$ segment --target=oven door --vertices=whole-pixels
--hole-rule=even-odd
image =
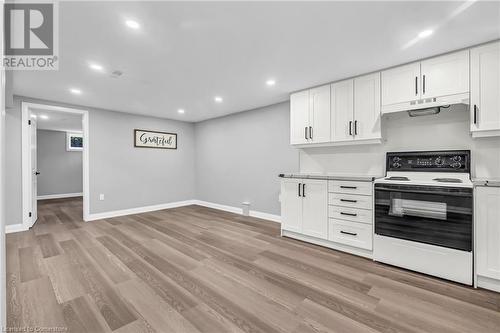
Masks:
[[[375,184],[375,234],[434,245],[471,252],[472,246],[473,197],[471,188],[462,188],[388,184]]]

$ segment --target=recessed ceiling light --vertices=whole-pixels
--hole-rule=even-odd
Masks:
[[[40,115],[39,118],[42,119],[47,120],[49,117],[46,115]]]
[[[92,69],[97,71],[101,71],[103,70],[103,66],[100,65],[95,63],[92,63],[88,66]]]
[[[80,89],[75,88],[71,88],[70,91],[72,93],[78,95],[82,93]]]
[[[180,114],[184,114],[185,112],[185,110],[183,109],[178,109],[177,113],[178,112]]]
[[[273,79],[269,79],[266,81],[266,85],[270,86],[274,86],[276,83],[277,82]]]
[[[433,30],[429,29],[425,30],[419,33],[418,36],[420,38],[424,38],[428,37],[433,34]]]
[[[37,115],[35,114],[31,114],[31,117],[35,119],[37,118]]]
[[[133,29],[138,29],[140,28],[140,24],[137,22],[133,20],[126,20],[125,23],[127,26]]]
[[[220,103],[223,101],[223,98],[219,96],[215,96],[214,99],[215,102]]]

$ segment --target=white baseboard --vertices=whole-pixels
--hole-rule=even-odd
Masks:
[[[58,199],[64,198],[81,197],[83,196],[83,193],[68,193],[64,194],[58,194],[46,195],[42,195],[37,197],[37,200],[41,200]]]
[[[5,232],[6,234],[25,231],[29,230],[22,225],[24,224],[15,224],[11,225],[6,225],[5,228]]]
[[[231,206],[223,205],[215,203],[199,200],[194,200],[195,204],[197,205],[215,209],[229,212],[241,215],[243,211],[242,208]],[[250,210],[249,215],[253,217],[268,220],[275,222],[281,223],[281,216],[262,212],[253,210]]]
[[[486,277],[477,275],[477,286],[483,288],[498,292],[500,292],[500,280],[493,279]]]
[[[86,220],[86,221],[90,221],[103,219],[122,216],[149,212],[167,209],[185,206],[194,205],[196,200],[188,200],[184,201],[174,202],[171,203],[155,205],[140,207],[129,209],[99,213],[90,214]]]

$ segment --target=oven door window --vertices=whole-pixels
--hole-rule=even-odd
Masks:
[[[376,203],[375,212],[375,230],[376,234],[467,251],[472,251],[472,189],[466,189],[455,190],[448,188],[406,188],[409,186],[387,185],[375,188]]]

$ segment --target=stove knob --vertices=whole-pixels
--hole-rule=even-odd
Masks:
[[[393,162],[396,163],[397,163],[401,161],[401,158],[396,156],[393,158]]]
[[[444,160],[440,157],[437,157],[434,162],[436,164],[434,165],[441,166],[444,164]]]
[[[397,162],[396,162],[391,165],[395,168],[400,168],[401,167],[401,163]]]
[[[455,162],[451,164],[451,168],[452,167],[455,169],[460,169],[462,165],[460,162]]]
[[[458,156],[455,156],[451,159],[455,162],[460,162],[462,158],[461,156],[457,155]]]

